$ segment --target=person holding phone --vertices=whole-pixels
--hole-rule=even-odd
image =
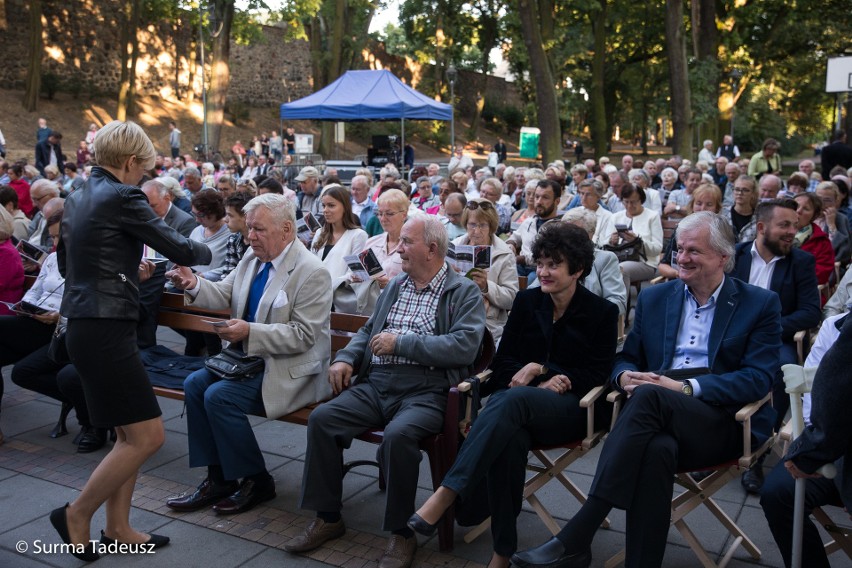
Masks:
[[[645,191],[641,188],[628,183],[622,190],[622,201],[626,210],[615,213],[613,219],[616,229],[611,235],[609,243],[613,245],[621,244],[641,238],[643,243],[644,259],[636,260],[627,260],[620,263],[626,289],[629,293],[631,282],[648,280],[654,277],[658,265],[663,243],[662,225],[659,214],[654,210],[643,206],[646,200]]]

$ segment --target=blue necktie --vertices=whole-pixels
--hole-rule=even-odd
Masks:
[[[251,285],[248,303],[248,307],[246,319],[250,323],[255,321],[255,316],[268,279],[270,269],[272,266],[272,262],[266,262],[255,277]]]

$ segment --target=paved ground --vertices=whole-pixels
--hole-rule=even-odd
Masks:
[[[386,541],[380,527],[385,495],[378,489],[376,469],[360,467],[346,477],[344,517],[349,527],[346,536],[304,557],[287,554],[281,549],[312,517],[297,506],[305,449],[305,428],[253,417],[258,440],[277,484],[278,498],[245,514],[228,517],[213,516],[204,511],[190,514],[175,514],[164,507],[166,497],[192,489],[202,478],[205,471],[188,469],[186,427],[180,402],[161,399],[167,433],[165,446],[145,465],[134,495],[132,521],[138,529],[171,535],[173,544],[150,556],[114,556],[101,558],[97,566],[194,567],[305,567],[338,566],[349,568],[375,567]],[[56,402],[20,389],[8,380],[9,367],[5,368],[6,394],[2,402],[2,427],[7,441],[0,448],[0,568],[82,565],[74,558],[45,552],[44,546],[60,542],[46,518],[50,510],[74,498],[107,449],[90,455],[75,455],[70,436],[54,439],[47,437],[60,411]],[[756,498],[746,496],[736,479],[722,490],[718,499],[723,509],[745,529],[763,553],[760,561],[753,561],[740,547],[730,566],[782,566]],[[424,568],[444,566],[456,568],[481,568],[490,556],[490,537],[487,533],[469,545],[462,541],[465,528],[457,527],[454,552],[447,554],[438,553],[437,538],[422,541],[414,565]],[[611,529],[599,531],[593,546],[594,566],[599,566],[623,547],[625,521],[622,512],[613,511]],[[714,557],[718,558],[729,541],[715,520],[701,509],[686,518]],[[548,537],[547,529],[530,508],[525,508],[518,521],[521,548],[538,544]],[[543,491],[543,500],[561,523],[576,511],[578,506],[562,487],[554,484]],[[664,567],[697,567],[698,562],[675,529],[671,531]],[[595,451],[571,468],[571,476],[585,490],[589,487],[597,458]],[[346,455],[347,459],[373,458],[376,446],[358,442]],[[418,503],[430,494],[431,482],[426,461],[422,464]],[[95,536],[104,523],[101,511],[92,526]],[[834,555],[834,566],[852,566],[852,562]],[[161,332],[168,345],[175,337]],[[29,550],[20,554],[15,547],[26,545]],[[68,427],[76,423],[72,412]]]

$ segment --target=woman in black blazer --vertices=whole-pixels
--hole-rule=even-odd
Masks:
[[[66,282],[60,311],[68,320],[66,339],[68,354],[80,374],[92,425],[103,428],[115,427],[117,439],[114,447],[93,472],[79,496],[72,503],[51,512],[50,520],[74,556],[89,562],[98,558],[97,547],[90,545],[90,524],[93,514],[106,502],[106,525],[100,543],[164,546],[169,538],[138,532],[129,525],[130,502],[140,466],[163,445],[164,431],[160,410],[137,349],[136,330],[139,313],[139,271],[147,278],[154,267],[150,262],[141,263],[144,244],[182,265],[209,264],[212,255],[207,247],[184,237],[170,227],[151,209],[146,196],[137,186],[145,173],[153,167],[156,154],[153,144],[141,128],[132,122],[113,121],[99,130],[94,141],[95,165],[85,187],[72,193],[66,201],[57,256],[59,270]]]
[[[422,534],[431,534],[438,519],[455,500],[470,498],[479,483],[487,479],[494,553],[488,567],[505,568],[517,547],[516,518],[521,509],[528,451],[535,445],[559,445],[582,438],[586,433],[585,412],[578,403],[591,389],[607,381],[614,361],[617,341],[618,308],[614,304],[595,295],[578,284],[589,273],[594,260],[594,247],[586,231],[571,224],[556,222],[543,227],[532,248],[541,287],[520,292],[514,301],[493,366],[494,376],[485,386],[492,394],[484,410],[474,424],[453,466],[438,489],[409,521],[409,527]],[[602,412],[595,415],[603,422],[607,418]]]

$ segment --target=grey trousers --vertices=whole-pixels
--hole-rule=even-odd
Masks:
[[[445,411],[448,383],[444,371],[414,366],[395,366],[391,368],[374,369],[366,380],[350,387],[334,399],[316,408],[310,415],[307,434],[308,440],[300,506],[305,509],[322,512],[334,512],[342,510],[343,449],[350,447],[353,438],[367,430],[384,428],[384,439],[377,449],[377,459],[385,477],[387,489],[383,530],[390,531],[405,528],[408,518],[413,514],[421,455],[419,441],[441,430]]]

